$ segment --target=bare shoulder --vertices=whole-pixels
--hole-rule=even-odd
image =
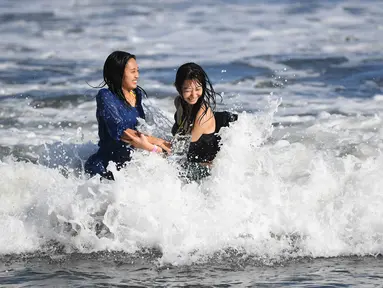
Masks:
[[[209,107],[201,107],[197,113],[194,125],[197,129],[202,129],[204,135],[206,133],[211,133],[210,129],[211,130],[214,131],[215,129],[215,121],[214,114],[211,108]]]
[[[214,115],[212,109],[209,107],[205,108],[207,107],[202,106],[197,113],[196,118],[196,120],[200,120],[201,124],[203,124],[205,122],[214,121]]]

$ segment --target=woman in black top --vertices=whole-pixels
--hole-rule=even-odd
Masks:
[[[187,154],[187,159],[189,163],[198,163],[204,167],[209,167],[219,150],[219,145],[220,137],[216,134],[222,126],[228,126],[228,123],[236,120],[237,115],[226,112],[213,112],[216,105],[216,93],[205,71],[198,65],[194,63],[186,63],[179,67],[176,75],[175,86],[179,94],[174,101],[176,107],[175,120],[172,130],[172,135],[189,135],[191,139],[190,145]]]

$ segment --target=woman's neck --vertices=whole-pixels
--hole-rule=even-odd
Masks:
[[[123,93],[125,97],[130,94],[134,93],[134,89],[129,90],[125,88],[121,87],[123,88],[121,88]]]
[[[135,94],[134,90],[129,90],[122,88],[122,89],[124,96],[125,100],[133,107],[135,107],[137,102],[136,92]]]

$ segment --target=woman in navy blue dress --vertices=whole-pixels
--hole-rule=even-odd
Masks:
[[[119,170],[131,157],[131,153],[134,148],[142,149],[156,153],[170,152],[170,143],[164,140],[151,136],[145,135],[136,130],[138,122],[137,118],[146,119],[142,105],[142,98],[145,92],[137,83],[139,76],[139,69],[134,55],[123,51],[115,51],[109,55],[105,62],[103,70],[104,86],[109,87],[100,89],[96,97],[97,105],[96,117],[98,122],[99,146],[98,151],[89,158],[85,164],[85,172],[92,176],[99,174],[103,177],[110,179],[114,179],[112,173],[107,170],[107,166],[110,161],[115,162]]]

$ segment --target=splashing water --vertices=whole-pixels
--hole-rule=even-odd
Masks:
[[[51,245],[60,245],[65,252],[123,251],[131,253],[147,248],[154,248],[162,252],[159,263],[185,264],[208,260],[218,252],[241,251],[247,255],[271,261],[300,257],[327,257],[349,255],[373,255],[381,253],[383,227],[381,223],[383,197],[380,192],[381,182],[378,172],[382,169],[382,156],[368,157],[362,160],[352,155],[339,157],[334,150],[326,150],[301,142],[291,143],[284,139],[274,139],[274,115],[281,101],[270,101],[269,110],[258,114],[241,113],[237,122],[220,132],[223,144],[212,169],[211,176],[200,182],[185,183],[178,178],[179,168],[177,164],[160,156],[142,152],[135,152],[133,161],[118,172],[111,162],[110,167],[117,181],[101,181],[97,177],[90,179],[69,173],[66,177],[58,170],[43,165],[16,161],[10,157],[0,163],[0,188],[0,226],[5,233],[0,238],[0,254],[34,252],[52,249]]]

